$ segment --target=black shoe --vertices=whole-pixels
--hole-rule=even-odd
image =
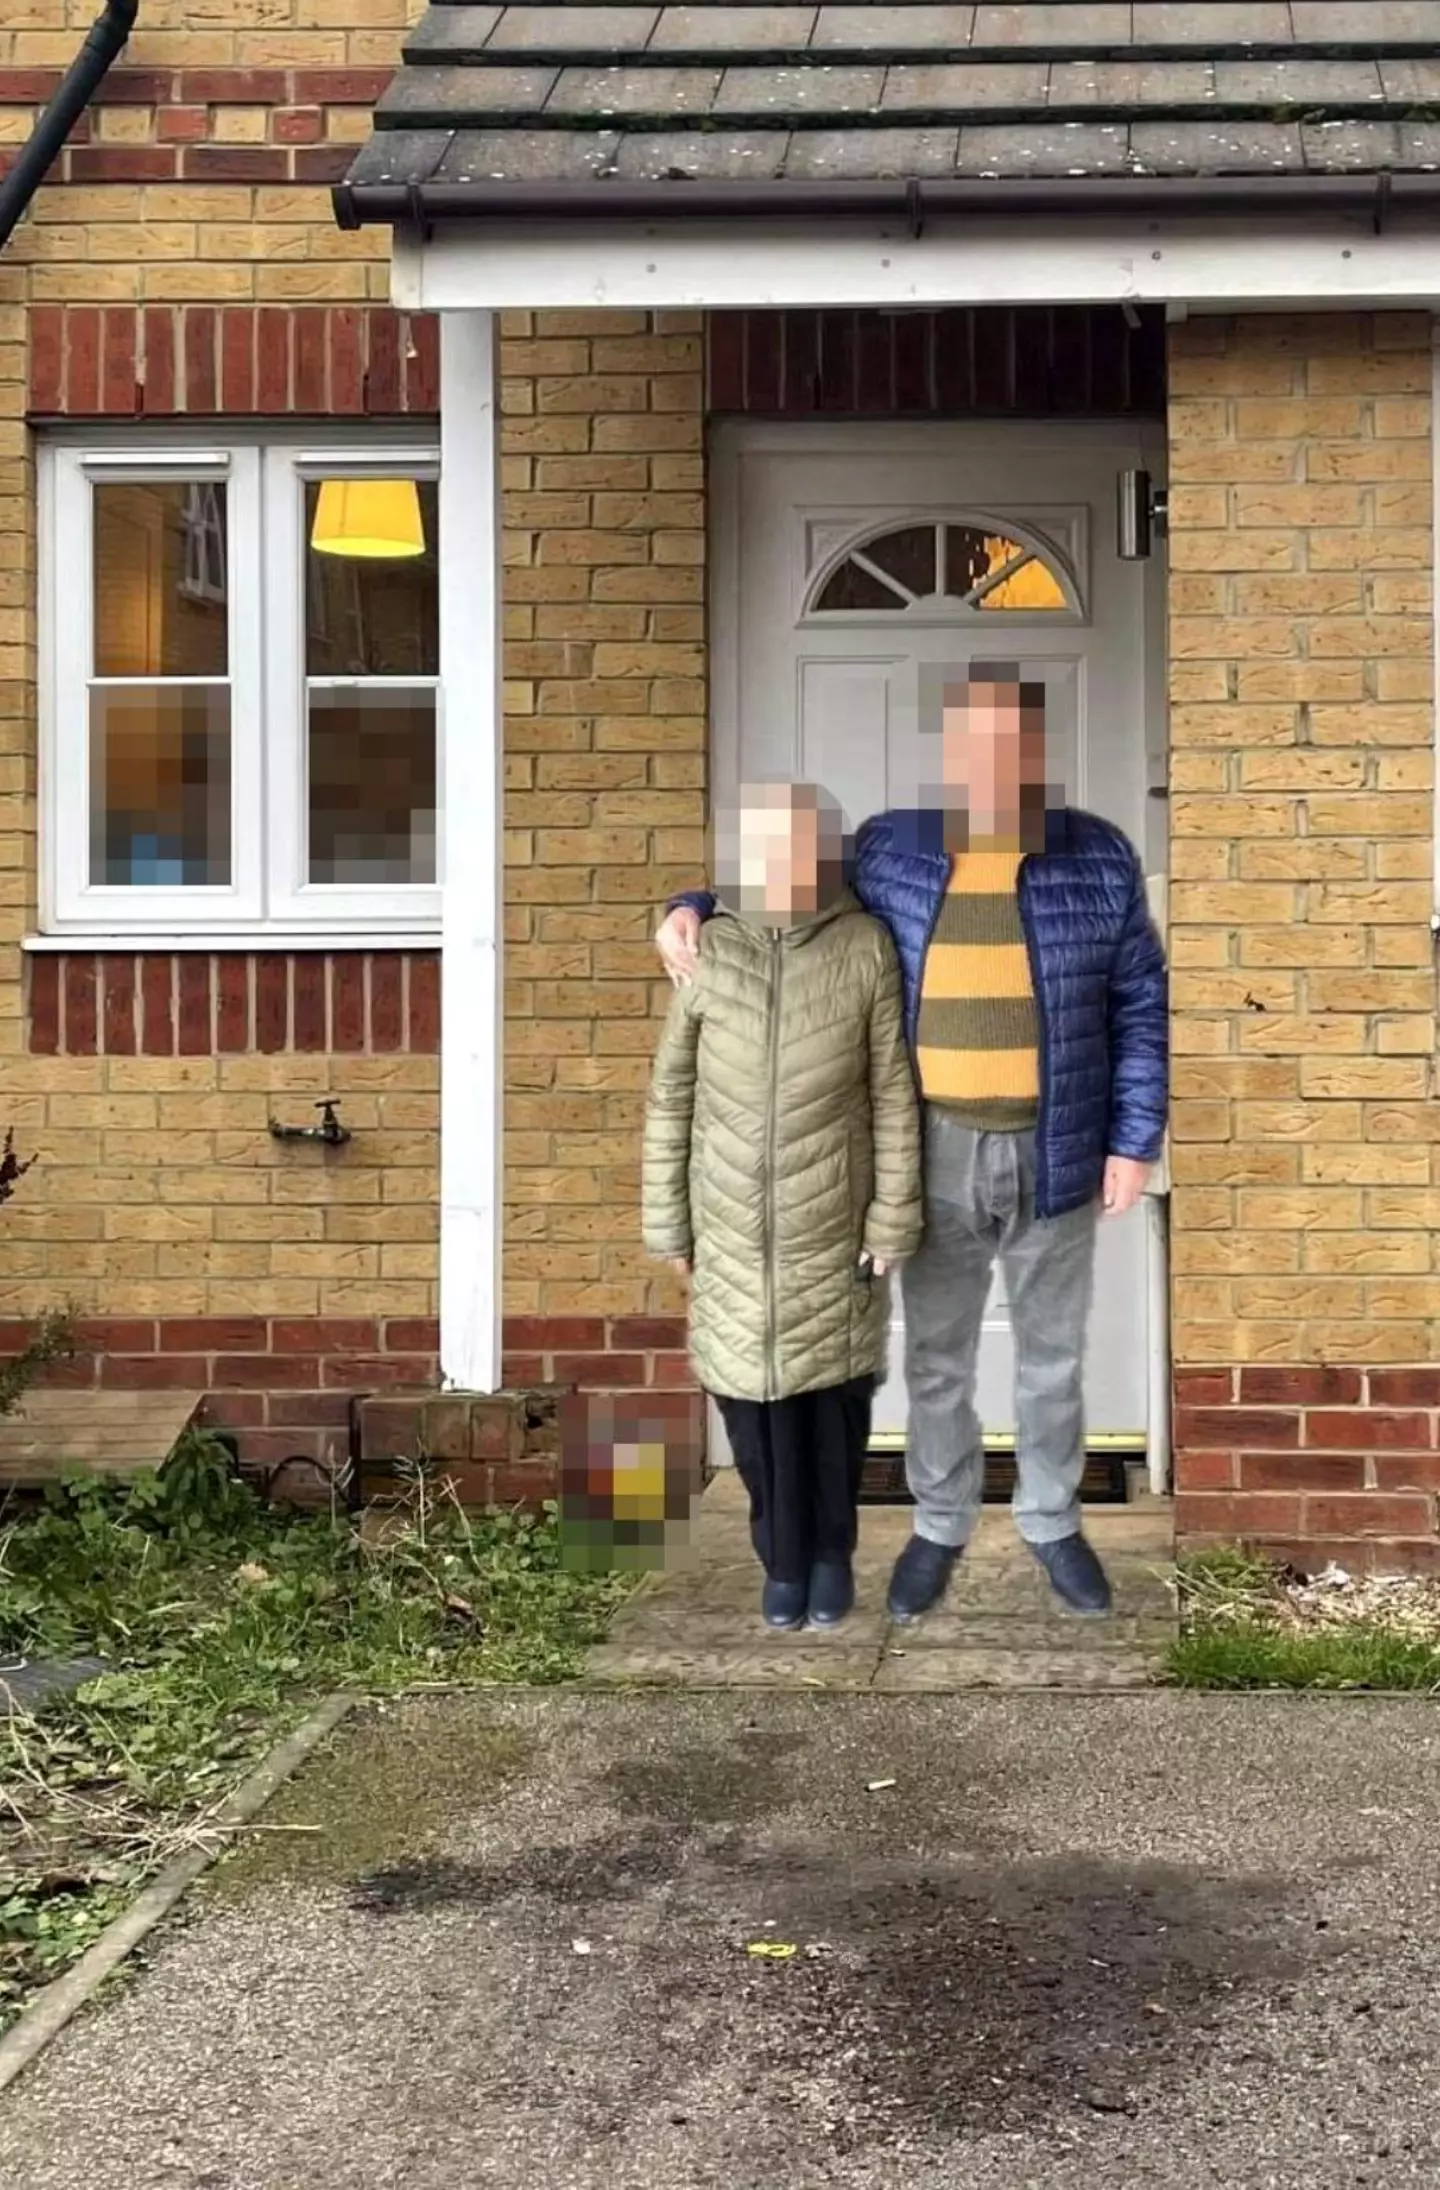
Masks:
[[[915,1620],[934,1608],[944,1596],[962,1547],[947,1547],[913,1534],[894,1567],[888,1593],[887,1608],[891,1618],[902,1624]]]
[[[762,1595],[762,1614],[766,1625],[772,1629],[793,1630],[802,1626],[806,1616],[808,1590],[806,1582],[789,1581],[767,1578]]]
[[[855,1594],[853,1571],[849,1562],[818,1562],[811,1571],[808,1598],[809,1625],[820,1628],[833,1628],[844,1620],[854,1606]]]
[[[1091,1616],[1104,1615],[1112,1609],[1112,1595],[1108,1580],[1097,1556],[1083,1535],[1078,1532],[1057,1541],[1033,1543],[1029,1547],[1045,1571],[1055,1593],[1071,1611]]]

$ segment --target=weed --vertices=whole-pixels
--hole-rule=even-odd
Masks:
[[[1358,1580],[1333,1572],[1307,1583],[1250,1551],[1221,1548],[1182,1563],[1179,1574],[1182,1623],[1168,1660],[1171,1676],[1180,1686],[1215,1689],[1401,1690],[1440,1693],[1440,1604],[1433,1584],[1420,1579]]]
[[[215,1812],[244,1772],[325,1692],[346,1685],[381,1694],[428,1683],[552,1682],[570,1676],[627,1586],[620,1578],[577,1576],[561,1566],[553,1515],[469,1517],[426,1485],[380,1538],[367,1542],[350,1515],[285,1515],[257,1499],[213,1440],[189,1439],[162,1471],[117,1485],[75,1474],[52,1486],[43,1510],[0,1529],[0,1650],[33,1658],[95,1656],[107,1671],[32,1717],[10,1719],[0,1789],[0,2024],[17,2010],[28,1990],[74,1958],[163,1860],[213,1834]]]

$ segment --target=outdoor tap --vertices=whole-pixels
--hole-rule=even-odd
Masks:
[[[327,1097],[313,1106],[322,1113],[320,1122],[315,1125],[300,1126],[283,1124],[272,1116],[268,1122],[268,1130],[273,1138],[283,1141],[318,1141],[328,1147],[337,1148],[349,1142],[352,1136],[350,1130],[341,1123],[338,1116],[338,1099]]]

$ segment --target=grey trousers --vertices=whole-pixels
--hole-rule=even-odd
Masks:
[[[1021,1536],[1036,1544],[1073,1534],[1080,1526],[1079,1487],[1084,1465],[1083,1367],[1092,1282],[1098,1203],[1049,1220],[1035,1217],[1034,1134],[976,1132],[930,1104],[925,1111],[925,1229],[922,1247],[901,1269],[908,1395],[907,1472],[919,1534],[941,1545],[963,1546],[976,1523],[983,1491],[982,1426],[973,1401],[983,1316],[997,1256],[1004,1276],[1014,1337],[1017,1480],[1012,1512]]]

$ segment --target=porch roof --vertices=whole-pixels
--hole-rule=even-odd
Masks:
[[[927,200],[965,202],[1030,183],[1039,197],[1122,203],[1211,184],[1241,205],[1280,189],[1287,198],[1398,177],[1397,199],[1431,193],[1417,180],[1440,171],[1440,0],[1022,0],[1022,4],[935,5],[909,0],[860,5],[620,4],[583,0],[544,5],[439,0],[422,18],[376,111],[374,132],[335,193],[342,225],[532,211],[602,214],[644,201],[668,213],[801,209],[828,185],[842,196],[870,185],[920,185]]]

